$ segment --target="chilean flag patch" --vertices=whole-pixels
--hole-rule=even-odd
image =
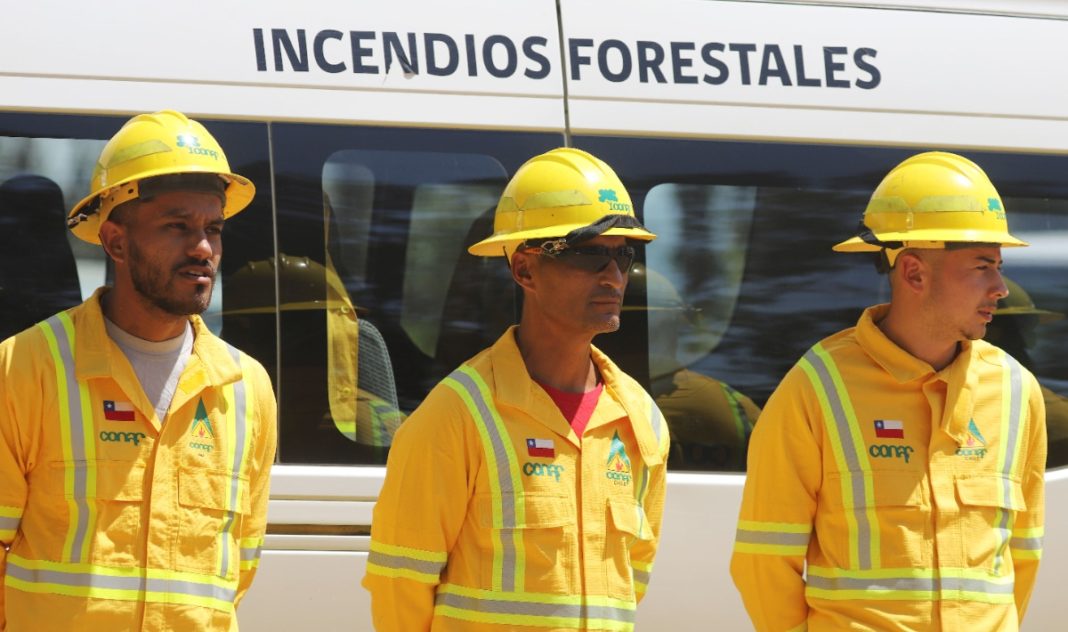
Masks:
[[[549,439],[538,439],[528,438],[526,441],[528,455],[532,457],[544,457],[551,458],[555,457],[555,452],[553,440]]]
[[[118,402],[110,400],[104,400],[103,403],[104,416],[106,420],[115,421],[135,421],[135,413],[131,403],[127,402]]]
[[[904,439],[904,435],[903,422],[899,420],[874,420],[875,435],[879,438],[889,438]]]

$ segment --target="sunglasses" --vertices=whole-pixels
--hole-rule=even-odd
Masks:
[[[624,273],[628,272],[634,261],[636,253],[634,246],[625,245],[614,248],[603,246],[580,246],[567,248],[555,253],[540,252],[545,256],[549,257],[573,268],[592,273],[598,273],[604,271],[611,261],[615,261],[620,271]]]

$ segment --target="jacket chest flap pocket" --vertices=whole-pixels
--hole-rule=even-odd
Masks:
[[[1026,510],[1021,484],[1016,480],[997,474],[957,477],[954,482],[958,501],[960,505],[960,519],[963,553],[969,567],[993,569],[999,564],[1008,546],[1016,514]]]
[[[239,564],[239,540],[244,516],[250,512],[249,483],[247,476],[232,476],[228,471],[196,468],[184,466],[178,472],[179,537],[174,544],[177,548],[177,564],[180,569],[229,577],[233,576]]]
[[[842,568],[851,568],[855,564],[902,568],[929,564],[932,557],[931,544],[933,537],[930,512],[931,508],[924,474],[919,472],[881,470],[873,472],[828,473],[818,502],[826,505],[830,511],[817,511],[815,535],[822,550]],[[877,555],[880,559],[868,559]]]
[[[88,546],[88,558],[95,563],[114,566],[127,566],[140,564],[138,534],[141,530],[142,514],[147,508],[144,503],[145,465],[136,461],[72,461],[50,463],[44,488],[53,499],[44,506],[40,516],[47,530],[57,535],[52,541],[63,543],[68,530],[72,532],[74,542],[72,554],[80,557]],[[76,514],[69,512],[72,504],[78,509]],[[64,502],[54,502],[62,496]],[[55,559],[62,556],[57,553]]]
[[[605,579],[609,595],[617,598],[631,600],[635,598],[633,580],[634,570],[631,558],[631,551],[635,544],[653,540],[653,532],[643,507],[631,498],[608,498],[607,505],[607,518],[605,524],[606,537],[605,542]]]
[[[523,575],[527,590],[552,593],[571,593],[577,582],[578,563],[575,507],[573,501],[565,495],[536,493],[502,495],[499,501],[489,494],[479,494],[475,499],[482,553],[480,563],[480,582],[487,588],[500,584],[504,590],[516,585],[516,572]]]

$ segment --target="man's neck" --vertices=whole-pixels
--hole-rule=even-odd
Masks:
[[[132,289],[115,284],[117,286],[102,295],[101,305],[104,316],[124,331],[141,339],[156,342],[172,339],[184,333],[188,317],[172,315],[148,303]]]
[[[953,362],[959,352],[959,342],[954,340],[938,339],[930,333],[930,329],[915,316],[915,312],[892,304],[886,316],[876,324],[888,339],[913,356],[927,363],[936,371],[940,371]]]
[[[560,336],[547,331],[539,331],[538,327],[530,323],[524,323],[516,330],[516,341],[528,372],[534,380],[565,392],[580,393],[593,389],[597,383],[597,374],[591,358],[591,338],[573,338]]]

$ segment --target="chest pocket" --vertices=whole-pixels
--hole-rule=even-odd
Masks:
[[[177,548],[177,564],[180,569],[229,577],[233,576],[239,564],[239,540],[243,517],[250,513],[249,482],[247,476],[232,477],[228,471],[205,469],[182,466],[178,473],[178,499],[180,518],[179,537],[174,544]]]
[[[529,493],[525,494],[507,494],[501,499],[505,503],[522,503],[523,511],[516,516],[515,527],[500,528],[496,526],[494,500],[490,494],[476,495],[475,502],[480,530],[485,537],[479,538],[482,549],[479,574],[482,585],[487,587],[495,585],[495,574],[504,575],[501,585],[507,589],[509,573],[513,576],[515,567],[526,570],[522,573],[528,590],[561,594],[571,594],[577,585],[578,559],[574,502],[568,496],[557,494]],[[495,561],[494,547],[499,547],[502,552],[500,564]]]
[[[970,567],[983,568],[993,571],[1000,565],[1010,539],[1016,513],[1026,510],[1021,483],[998,474],[987,474],[976,476],[961,477],[954,480],[957,499],[961,506],[962,552]]]
[[[924,475],[918,472],[881,471],[872,473],[871,494],[865,488],[862,472],[838,473],[827,473],[819,502],[826,505],[831,511],[817,511],[815,533],[831,535],[820,538],[820,548],[841,568],[866,567],[864,554],[854,565],[851,547],[849,514],[857,526],[857,544],[861,551],[873,551],[866,539],[877,538],[880,560],[869,560],[873,564],[879,562],[884,567],[902,568],[922,565],[929,566],[932,555],[930,548],[933,537],[930,515],[931,508]]]

